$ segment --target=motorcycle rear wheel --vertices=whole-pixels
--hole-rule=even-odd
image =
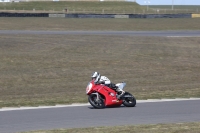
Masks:
[[[129,92],[125,92],[124,96],[122,97],[124,97],[123,100],[123,105],[127,107],[135,107],[136,103],[136,100],[134,96],[130,93]],[[130,96],[128,97],[125,96]]]
[[[98,101],[97,99],[97,95],[96,94],[92,94],[88,96],[88,100],[89,102],[94,108],[101,109],[105,108],[104,100],[100,98],[99,99]]]

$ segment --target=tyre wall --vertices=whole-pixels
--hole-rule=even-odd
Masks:
[[[0,12],[0,17],[45,17],[62,18],[200,18],[200,14],[61,14],[63,13],[59,14],[39,13],[16,13]]]
[[[192,18],[192,15],[190,14],[66,14],[66,18]]]
[[[65,17],[68,18],[115,18],[115,15],[111,14],[65,14]]]
[[[14,13],[0,12],[0,17],[49,17],[49,14],[47,13]]]

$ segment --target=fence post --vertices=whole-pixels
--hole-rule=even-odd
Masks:
[[[104,9],[102,9],[102,14],[104,14]]]

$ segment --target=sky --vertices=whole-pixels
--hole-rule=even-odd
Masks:
[[[200,5],[200,0],[136,0],[137,3],[141,5],[146,5],[148,1],[149,6],[150,5],[172,5],[172,1],[174,4],[175,5]]]

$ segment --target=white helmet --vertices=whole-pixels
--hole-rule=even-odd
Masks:
[[[92,79],[96,79],[94,80],[97,81],[99,80],[101,76],[98,72],[94,72],[91,76]]]

